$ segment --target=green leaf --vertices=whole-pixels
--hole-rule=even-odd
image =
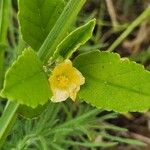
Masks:
[[[56,49],[58,45],[63,39],[64,37],[67,33],[70,28],[74,22],[79,12],[84,4],[85,4],[86,0],[70,0],[67,4],[62,13],[57,21],[55,25],[48,35],[42,46],[40,48],[38,52],[38,55],[40,59],[44,62],[46,62],[53,56]]]
[[[53,27],[60,15],[64,8],[65,4],[63,0],[19,0],[19,14],[18,16],[20,24],[21,30],[21,31],[23,38],[34,50],[38,50],[43,43],[45,39]]]
[[[119,112],[138,111],[144,111],[150,109],[150,72],[146,71],[143,66],[124,58],[120,58],[118,54],[106,52],[95,51],[90,53],[84,54],[77,57],[74,62],[74,66],[79,69],[85,78],[87,82],[82,87],[79,93],[79,97],[83,99],[88,103],[92,104],[94,106],[108,110],[114,110]]]
[[[31,107],[34,108],[40,104],[42,105],[46,103],[51,95],[50,88],[48,82],[47,75],[46,77],[44,70],[43,72],[43,68],[42,64],[36,54],[32,49],[25,49],[22,55],[18,57],[18,58],[13,64],[7,72],[5,77],[4,86],[4,87],[1,93],[1,96],[8,99],[12,101],[17,101],[18,103],[26,105]]]
[[[59,44],[57,49],[54,54],[54,58],[56,58],[60,56],[64,58],[65,59],[70,57],[73,53],[74,52],[82,45],[86,43],[91,37],[93,32],[93,30],[95,26],[95,19],[94,19],[90,21],[84,25],[78,28],[72,32]]]

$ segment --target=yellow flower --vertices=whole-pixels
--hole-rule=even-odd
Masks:
[[[68,59],[56,66],[52,72],[51,76],[49,78],[50,85],[53,93],[53,96],[51,100],[54,102],[58,102],[65,101],[69,96],[74,102],[76,99],[77,94],[80,89],[81,88],[79,87],[85,83],[85,79],[82,75],[77,69],[72,66],[72,62]]]

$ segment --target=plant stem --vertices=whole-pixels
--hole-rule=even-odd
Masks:
[[[9,21],[9,16],[10,2],[12,1],[8,0],[2,0],[0,4],[1,4],[0,13],[0,89],[1,89],[3,84],[4,68],[4,54],[6,42],[7,32]]]
[[[132,23],[131,22],[131,26],[130,24],[127,29],[118,37],[120,38],[116,38],[118,39],[109,47],[107,51],[111,52],[115,50],[115,49],[128,35],[138,26],[147,18],[150,17],[150,6],[148,6],[142,14]]]
[[[66,34],[70,28],[70,27],[73,23],[74,22],[77,15],[86,1],[87,0],[70,0],[62,13],[57,21],[55,25],[47,37],[43,44],[39,50],[38,55],[40,59],[44,62],[48,61],[48,60],[53,54],[56,49],[56,48],[62,39]]]
[[[2,117],[0,119],[0,148],[2,145],[4,140],[7,136],[7,134],[9,131],[9,130],[11,127],[13,125],[16,113],[17,110],[19,106],[19,104],[15,102],[8,101],[8,102],[3,113]]]

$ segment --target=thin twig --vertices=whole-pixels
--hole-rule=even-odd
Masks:
[[[111,0],[106,0],[106,2],[108,10],[112,23],[114,30],[116,30],[116,26],[118,26],[118,23],[116,13],[114,8],[113,1]]]

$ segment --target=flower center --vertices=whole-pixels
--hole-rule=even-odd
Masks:
[[[67,87],[69,83],[69,81],[68,77],[64,76],[65,75],[61,75],[57,77],[58,85],[61,89],[62,87],[62,89]]]

